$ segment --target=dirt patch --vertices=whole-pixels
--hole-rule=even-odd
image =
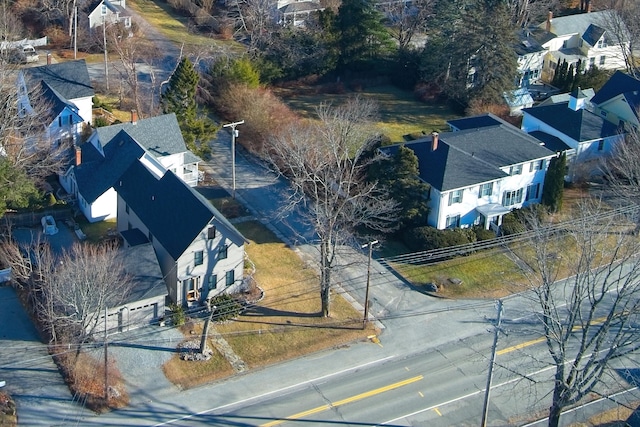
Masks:
[[[11,397],[6,393],[0,391],[0,426],[5,427],[12,427],[17,426],[16,406],[14,402]]]

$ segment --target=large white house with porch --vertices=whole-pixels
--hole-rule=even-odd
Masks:
[[[549,161],[556,153],[542,146],[539,141],[492,114],[449,121],[454,131],[440,134],[434,132],[429,138],[408,142],[403,145],[412,150],[418,158],[420,178],[430,185],[428,225],[440,229],[461,227],[465,228],[476,225],[495,230],[501,225],[503,216],[513,209],[541,202],[544,178]],[[398,149],[399,145],[381,148],[384,154],[391,155]]]

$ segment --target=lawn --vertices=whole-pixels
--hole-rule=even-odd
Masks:
[[[362,330],[362,315],[356,310],[339,294],[332,294],[331,318],[320,317],[319,280],[316,271],[305,264],[297,254],[257,221],[249,221],[235,225],[251,241],[245,248],[249,259],[255,264],[256,270],[254,278],[265,294],[264,299],[255,307],[246,311],[233,321],[216,324],[215,328],[231,346],[236,353],[251,369],[298,357],[312,352],[343,345],[365,339],[376,332],[372,325]],[[185,362],[174,356],[163,368],[168,378],[176,384],[184,388],[192,387],[209,381],[232,375],[233,371],[220,354],[216,353],[209,363]],[[200,326],[189,328],[197,334],[201,331]],[[192,375],[195,368],[200,375]]]
[[[315,118],[315,107],[323,102],[339,104],[351,96],[356,95],[373,100],[377,103],[379,116],[376,128],[382,133],[388,136],[392,142],[403,142],[403,135],[424,132],[429,135],[433,130],[442,131],[448,130],[447,120],[461,117],[444,104],[427,104],[417,101],[412,92],[402,90],[392,85],[384,85],[367,88],[359,92],[347,92],[340,94],[316,93],[306,93],[295,89],[279,90],[275,91],[293,110],[306,117]]]
[[[135,0],[137,1],[128,3],[128,7],[145,17],[146,21],[167,38],[178,45],[213,46],[225,46],[230,49],[244,51],[245,49],[241,44],[233,40],[224,41],[207,36],[192,33],[188,30],[187,26],[189,22],[187,18],[176,14],[166,2],[149,0]]]
[[[446,297],[457,298],[483,298],[494,299],[525,290],[528,282],[526,278],[512,258],[501,249],[492,249],[470,255],[430,264],[415,265],[406,263],[390,263],[394,269],[414,285],[419,288],[428,283],[438,284],[439,289],[438,294]]]

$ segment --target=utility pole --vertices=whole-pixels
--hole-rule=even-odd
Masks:
[[[103,34],[104,54],[105,76],[106,88],[107,92],[109,89],[108,66],[107,40],[106,39],[106,18],[103,14]]]
[[[239,134],[235,127],[241,124],[244,124],[244,120],[240,121],[224,125],[222,127],[231,127],[232,145],[231,151],[232,159],[232,198],[235,199],[236,186],[235,169],[235,139]]]
[[[363,248],[368,247],[368,254],[367,275],[365,296],[364,307],[363,326],[365,330],[368,320],[369,294],[371,270],[372,252],[373,245],[380,243],[376,239],[366,244],[361,246]]]
[[[201,338],[200,349],[200,353],[203,354],[206,348],[206,341],[207,339],[209,326],[212,319],[212,317],[217,307],[215,305],[211,305],[209,300],[207,304],[209,308],[209,315],[205,321]]]
[[[108,352],[107,331],[107,307],[105,303],[104,316],[104,393],[105,403],[108,403],[108,355],[107,350]]]
[[[496,323],[494,329],[494,339],[492,348],[492,352],[489,365],[489,369],[485,394],[481,424],[481,427],[486,427],[490,394],[490,392],[492,381],[494,364],[496,355],[496,351],[501,321],[502,311],[502,300],[497,300],[497,318]]]
[[[74,1],[74,60],[77,59],[77,29],[78,9],[76,5],[75,7],[75,0]]]

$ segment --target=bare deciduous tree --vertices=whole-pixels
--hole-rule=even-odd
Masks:
[[[565,232],[552,231],[533,219],[530,246],[532,253],[527,259],[532,267],[530,278],[554,373],[552,400],[549,412],[549,426],[558,427],[562,409],[577,403],[593,391],[601,381],[612,361],[636,348],[640,339],[635,326],[640,312],[640,262],[637,258],[640,241],[633,231],[633,224],[618,215],[606,214],[601,203],[596,201],[587,201],[581,206],[579,216]],[[562,283],[557,280],[567,277]]]
[[[414,36],[418,33],[426,31],[428,26],[429,18],[433,13],[433,7],[436,0],[419,0],[411,2],[399,2],[393,1],[381,4],[380,8],[387,18],[390,31],[392,35],[398,43],[400,49],[407,49],[411,43]]]
[[[123,264],[122,255],[116,244],[76,244],[69,250],[64,252],[56,261],[55,269],[50,276],[43,278],[43,291],[45,300],[53,309],[48,323],[63,325],[72,332],[72,336],[79,346],[91,337],[99,323],[105,307],[119,305],[127,296],[132,284],[132,279],[125,273]]]
[[[330,297],[332,282],[332,270],[335,266],[339,247],[350,242],[356,229],[363,228],[380,231],[390,231],[393,227],[397,206],[377,184],[365,181],[366,168],[373,158],[369,155],[375,140],[371,134],[369,121],[374,115],[375,107],[372,102],[353,97],[341,106],[322,104],[316,109],[319,122],[292,125],[280,134],[272,137],[265,148],[267,158],[278,170],[289,178],[292,189],[288,210],[299,207],[304,220],[311,226],[319,240],[320,266],[320,292],[323,316],[330,316]]]
[[[636,52],[640,45],[640,24],[638,17],[640,14],[640,5],[637,1],[619,0],[612,0],[610,7],[605,15],[601,24],[607,31],[609,37],[612,38],[614,43],[620,47],[621,54],[624,61],[627,73],[636,78],[640,78],[640,67]]]

